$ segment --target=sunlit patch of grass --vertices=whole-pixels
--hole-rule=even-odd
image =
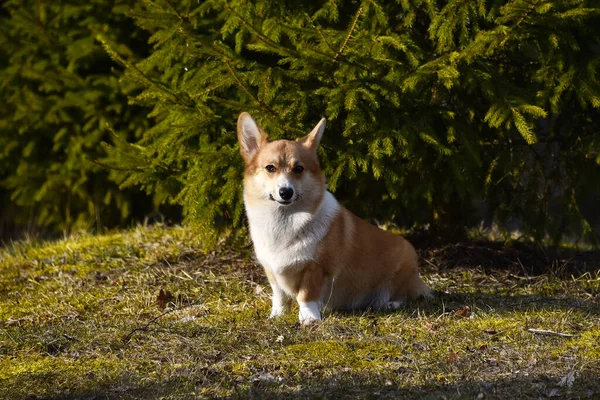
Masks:
[[[486,270],[477,265],[440,271],[429,270],[424,277],[439,294],[434,300],[412,302],[398,312],[325,312],[325,319],[319,326],[299,327],[296,307],[280,319],[268,320],[270,290],[260,267],[249,260],[248,253],[225,249],[205,254],[191,229],[157,226],[99,236],[82,235],[76,238],[50,243],[17,244],[0,254],[0,398],[54,397],[173,398],[234,396],[249,397],[337,397],[344,396],[406,398],[476,398],[509,398],[518,392],[522,398],[538,398],[551,394],[585,398],[600,395],[600,383],[596,378],[600,365],[600,280],[597,274],[562,279],[552,274],[533,276],[502,270]],[[162,309],[156,297],[161,289],[171,295]],[[558,383],[571,373],[575,380],[570,385]],[[550,331],[546,335],[534,333],[531,329]]]

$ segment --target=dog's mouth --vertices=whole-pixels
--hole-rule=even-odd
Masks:
[[[287,201],[283,201],[277,200],[270,194],[269,195],[269,200],[276,201],[278,203],[282,205],[288,205],[292,204],[292,202],[291,200]]]

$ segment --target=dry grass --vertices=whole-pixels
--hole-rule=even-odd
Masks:
[[[248,251],[203,253],[190,229],[154,227],[102,236],[84,236],[54,243],[22,244],[0,252],[0,398],[19,399],[194,398],[199,397],[318,398],[515,398],[597,398],[600,394],[600,279],[597,265],[588,265],[582,276],[571,277],[565,267],[558,274],[532,275],[523,261],[499,268],[475,261],[457,262],[450,268],[438,268],[445,260],[435,248],[423,253],[426,279],[439,294],[434,301],[412,303],[395,313],[328,313],[323,324],[306,328],[297,326],[295,311],[280,320],[268,320],[270,290],[260,269],[250,260]],[[161,308],[157,297],[161,288],[173,296],[162,296],[167,308]],[[565,335],[536,333],[532,328]],[[547,260],[549,268],[557,261]]]

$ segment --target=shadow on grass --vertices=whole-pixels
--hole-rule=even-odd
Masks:
[[[596,371],[588,370],[573,374],[573,381],[561,383],[562,377],[545,374],[525,376],[516,372],[512,376],[489,380],[480,380],[476,377],[466,378],[451,384],[432,382],[424,385],[410,386],[404,383],[401,371],[390,377],[383,379],[377,374],[346,373],[332,378],[308,377],[311,371],[306,371],[306,376],[292,380],[268,381],[253,378],[245,382],[238,380],[228,380],[223,377],[211,377],[200,371],[162,381],[145,384],[133,381],[131,375],[124,376],[116,382],[100,382],[94,388],[80,390],[76,389],[66,390],[56,387],[57,394],[45,397],[27,396],[19,392],[5,392],[6,398],[15,399],[42,400],[79,399],[84,400],[117,399],[150,399],[165,398],[188,399],[198,398],[307,399],[332,399],[349,398],[372,399],[388,398],[403,399],[507,399],[572,398],[591,399],[600,397],[600,383]],[[38,379],[60,382],[59,374],[48,373]],[[219,396],[214,393],[228,391],[231,395]],[[27,382],[13,382],[15,388]]]
[[[459,293],[435,293],[435,297],[431,299],[412,300],[399,310],[356,310],[352,311],[338,310],[326,311],[326,315],[342,315],[346,316],[359,315],[394,315],[400,313],[409,317],[418,314],[438,316],[463,312],[465,307],[469,307],[470,311],[483,310],[487,313],[510,313],[534,310],[539,311],[577,311],[592,316],[600,316],[600,303],[597,295],[589,299],[565,295],[563,290],[556,290],[556,293],[545,293],[548,295],[534,294],[521,294]]]
[[[469,268],[478,267],[485,271],[504,270],[527,276],[533,276],[547,274],[558,277],[568,278],[572,275],[580,276],[586,273],[600,273],[600,250],[578,250],[566,248],[557,248],[543,247],[533,243],[521,243],[515,242],[511,246],[507,246],[500,242],[484,241],[472,241],[442,244],[438,243],[431,244],[417,238],[413,242],[423,262],[423,267],[427,270],[445,271],[458,267],[465,267]]]
[[[576,310],[586,314],[600,316],[600,305],[597,300],[589,299],[584,299],[577,297],[565,295],[558,291],[547,295],[533,294],[517,294],[513,295],[507,294],[476,294],[440,295],[439,299],[444,304],[442,309],[439,304],[429,304],[425,306],[425,309],[433,313],[446,311],[451,311],[465,305],[469,306],[472,310],[479,309],[490,313],[499,312],[520,312],[534,309],[538,311]]]
[[[283,386],[257,384],[231,398],[248,398],[265,399],[272,398],[299,399],[320,398],[335,399],[344,398],[379,399],[383,398],[406,399],[506,399],[514,398],[525,399],[536,399],[549,397],[570,398],[596,398],[600,393],[600,384],[594,371],[587,371],[580,375],[575,375],[575,379],[571,387],[559,386],[560,377],[555,377],[543,375],[529,376],[517,376],[490,381],[481,381],[466,379],[457,383],[449,384],[440,384],[434,383],[418,386],[407,387],[402,384],[402,375],[393,380],[378,381],[376,376],[363,376],[359,375],[343,376],[325,381],[313,382],[309,381],[294,388],[287,388]]]

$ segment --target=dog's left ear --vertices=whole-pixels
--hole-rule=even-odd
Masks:
[[[326,119],[322,118],[319,122],[314,128],[308,135],[297,140],[299,142],[310,149],[316,152],[319,145],[326,126]]]

